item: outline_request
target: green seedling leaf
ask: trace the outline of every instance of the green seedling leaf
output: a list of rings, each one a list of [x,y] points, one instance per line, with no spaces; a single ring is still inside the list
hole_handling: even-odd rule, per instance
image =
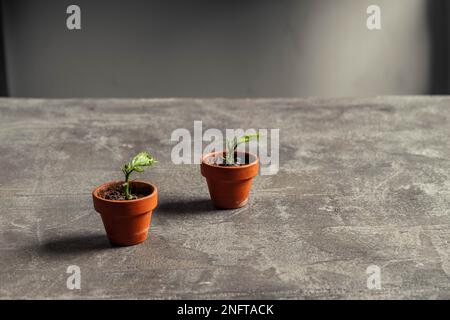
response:
[[[126,164],[122,167],[122,171],[125,176],[125,182],[123,185],[125,196],[128,201],[132,199],[130,192],[130,188],[129,178],[132,172],[134,171],[142,173],[145,169],[141,167],[151,166],[156,163],[157,163],[156,159],[151,156],[148,152],[140,152],[134,157]]]
[[[237,137],[234,138],[226,141],[227,149],[226,155],[225,158],[225,163],[228,165],[232,165],[235,163],[234,154],[239,144],[246,143],[254,139],[259,140],[260,134],[258,133],[256,134],[252,134],[246,135],[238,139]]]
[[[249,142],[249,141],[254,139],[259,140],[260,134],[259,136],[259,133],[257,134],[246,135],[238,139],[237,140],[236,148],[239,144],[244,143]]]
[[[137,168],[135,167],[150,166],[157,161],[148,153],[146,152],[140,152],[132,159],[131,163],[132,167]]]

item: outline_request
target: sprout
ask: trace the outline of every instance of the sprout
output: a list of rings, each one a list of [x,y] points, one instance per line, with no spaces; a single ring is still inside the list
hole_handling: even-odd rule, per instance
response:
[[[125,196],[126,201],[134,199],[130,192],[130,186],[129,177],[133,171],[140,172],[144,172],[144,169],[141,167],[150,166],[158,162],[148,153],[146,152],[140,152],[126,164],[122,167],[122,171],[125,176],[125,182],[123,185],[123,189]]]
[[[254,139],[259,140],[260,135],[259,134],[254,134],[246,135],[240,138],[235,137],[231,140],[227,140],[226,142],[227,150],[225,157],[225,164],[227,165],[231,165],[231,166],[235,164],[235,152],[239,144],[250,142],[249,141]]]

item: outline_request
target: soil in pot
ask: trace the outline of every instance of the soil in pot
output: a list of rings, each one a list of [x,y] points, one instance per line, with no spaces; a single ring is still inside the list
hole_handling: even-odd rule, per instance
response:
[[[123,201],[127,201],[125,194],[123,190],[123,187],[121,183],[116,183],[118,184],[108,186],[104,189],[99,191],[98,195],[104,199],[109,200]],[[130,192],[133,199],[139,199],[144,198],[144,197],[149,195],[150,190],[140,189],[136,188],[131,185]]]
[[[223,153],[220,153],[216,155],[206,159],[205,160],[206,163],[212,165],[223,167],[237,167],[246,165],[250,164],[252,160],[249,154],[245,153],[246,154],[241,154],[235,153],[234,158],[234,163],[232,164],[227,164],[225,160],[225,157]]]

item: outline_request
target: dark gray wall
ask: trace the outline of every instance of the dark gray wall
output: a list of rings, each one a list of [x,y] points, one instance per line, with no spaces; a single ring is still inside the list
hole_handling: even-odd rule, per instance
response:
[[[30,97],[192,97],[357,96],[381,94],[425,94],[429,87],[429,43],[427,35],[426,0],[380,0],[376,1],[356,0],[294,0],[284,1],[262,0],[194,0],[124,1],[3,0],[7,74],[10,95]],[[374,3],[382,6],[383,30],[373,32],[366,30],[366,7]],[[82,31],[70,31],[65,28],[66,9],[69,4],[79,4],[82,10]]]

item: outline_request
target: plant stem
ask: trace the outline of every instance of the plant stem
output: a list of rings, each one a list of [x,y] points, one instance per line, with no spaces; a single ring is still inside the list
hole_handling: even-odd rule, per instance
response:
[[[132,200],[132,197],[130,193],[130,188],[129,177],[131,173],[132,172],[125,174],[125,183],[123,185],[124,188],[124,192],[126,200]]]
[[[232,165],[235,163],[234,156],[237,146],[237,141],[235,137],[232,141],[227,141],[227,149],[226,153],[225,162],[227,165]]]

